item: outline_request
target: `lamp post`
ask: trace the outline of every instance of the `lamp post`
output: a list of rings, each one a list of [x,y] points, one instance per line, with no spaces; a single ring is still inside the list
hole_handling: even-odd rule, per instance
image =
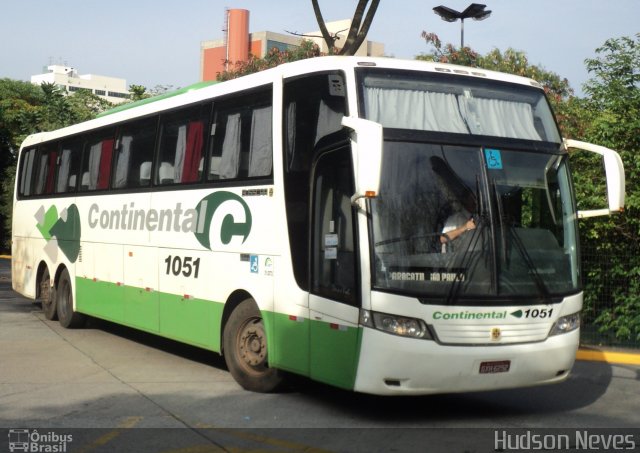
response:
[[[432,9],[433,11],[442,18],[442,20],[449,22],[454,22],[460,19],[461,21],[461,48],[464,48],[464,19],[471,18],[478,21],[483,20],[490,16],[492,10],[485,10],[486,5],[473,3],[462,12],[459,12],[450,8],[441,5]]]

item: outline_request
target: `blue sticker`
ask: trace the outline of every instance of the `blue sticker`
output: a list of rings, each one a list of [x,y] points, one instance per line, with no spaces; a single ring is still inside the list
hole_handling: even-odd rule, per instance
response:
[[[493,170],[499,170],[503,169],[501,154],[500,150],[494,149],[485,148],[485,158],[488,169]]]
[[[258,273],[259,269],[258,260],[258,256],[256,255],[251,255],[250,258],[250,269],[251,273]]]

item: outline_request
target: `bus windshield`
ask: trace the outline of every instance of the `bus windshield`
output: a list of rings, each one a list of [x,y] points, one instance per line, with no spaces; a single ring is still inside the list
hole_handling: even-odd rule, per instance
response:
[[[426,131],[511,138],[561,143],[560,135],[547,101],[542,90],[524,85],[501,82],[474,77],[465,77],[437,73],[368,69],[359,71],[361,104],[367,119],[380,123],[386,128],[408,129]]]
[[[449,78],[446,87],[427,81],[413,97],[404,92],[406,84],[416,87],[417,79],[400,78],[397,93],[390,87],[392,79],[384,79],[388,88],[377,87],[379,100],[367,86],[368,77],[361,87],[367,119],[381,122],[386,127],[380,193],[371,203],[371,227],[374,288],[413,295],[428,303],[465,304],[551,302],[579,290],[576,215],[566,155],[558,149],[559,134],[541,91],[535,89],[537,100],[527,87],[520,93],[517,86],[482,80],[483,102],[484,117],[493,115],[493,120],[482,124],[483,134],[471,132],[469,116],[461,119],[454,112],[462,112],[461,106],[472,98],[466,97],[464,87],[470,85],[465,77],[463,84],[454,85]],[[430,94],[425,94],[426,85],[456,93],[457,101],[432,107],[417,107],[411,115],[388,115],[380,112],[393,111],[394,96],[409,96],[397,105],[429,100]],[[507,111],[505,104],[515,100],[521,105]],[[373,104],[383,108],[371,110]],[[441,109],[440,113],[432,114],[434,109]],[[372,80],[381,81],[376,75]]]

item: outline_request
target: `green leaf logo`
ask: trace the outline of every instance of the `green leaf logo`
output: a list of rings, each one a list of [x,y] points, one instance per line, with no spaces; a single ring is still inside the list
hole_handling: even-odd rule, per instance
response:
[[[79,212],[76,204],[72,204],[58,215],[56,206],[51,206],[45,213],[42,207],[35,218],[39,221],[36,226],[44,238],[48,243],[54,236],[57,240],[58,247],[71,262],[75,263],[78,257],[80,248],[81,225]]]
[[[523,314],[522,310],[519,310],[515,311],[510,313],[513,317],[521,318]]]

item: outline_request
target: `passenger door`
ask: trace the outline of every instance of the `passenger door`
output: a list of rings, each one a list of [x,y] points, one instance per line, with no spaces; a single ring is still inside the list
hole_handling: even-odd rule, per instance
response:
[[[357,368],[359,335],[358,325],[360,298],[358,287],[356,232],[354,221],[355,215],[350,199],[353,192],[353,170],[349,146],[342,146],[321,154],[315,163],[313,171],[311,273],[309,304],[311,321],[310,342],[310,375],[314,379],[348,389],[353,388]]]

